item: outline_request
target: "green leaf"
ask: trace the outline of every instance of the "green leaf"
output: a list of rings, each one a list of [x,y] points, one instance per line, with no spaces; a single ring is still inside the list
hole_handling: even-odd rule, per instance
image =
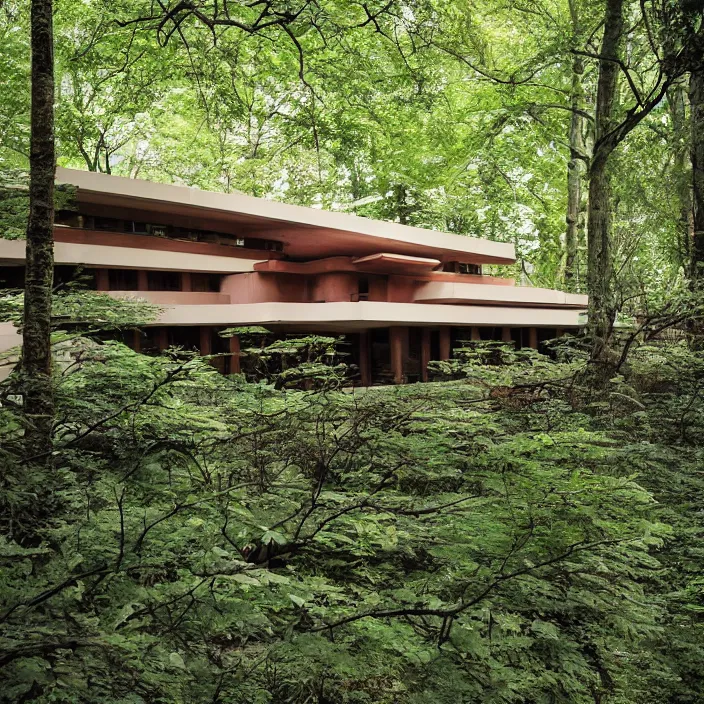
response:
[[[186,666],[182,656],[176,651],[170,653],[169,658],[169,662],[172,666],[182,670],[186,670]]]

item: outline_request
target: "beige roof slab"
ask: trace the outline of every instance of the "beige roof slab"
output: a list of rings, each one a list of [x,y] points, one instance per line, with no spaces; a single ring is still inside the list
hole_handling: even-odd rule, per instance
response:
[[[236,257],[186,253],[101,245],[93,245],[59,242],[54,243],[55,264],[79,265],[114,268],[134,268],[150,270],[179,271],[227,274],[253,271],[256,260],[235,258]],[[24,240],[0,240],[0,264],[24,264],[26,244]]]
[[[364,218],[354,215],[282,203],[240,194],[228,194],[204,191],[195,188],[157,183],[92,172],[57,168],[57,181],[77,186],[79,201],[93,204],[124,207],[148,207],[151,211],[186,217],[197,215],[220,219],[243,230],[282,241],[289,255],[302,258],[343,255],[364,256],[384,251],[398,254],[482,263],[513,263],[516,259],[514,245]]]
[[[518,305],[565,306],[586,309],[588,305],[588,296],[579,294],[573,294],[551,289],[528,287],[515,287],[457,282],[432,281],[421,285],[414,294],[414,300],[418,302],[460,304],[473,302],[497,305]]]
[[[195,325],[233,326],[242,325],[304,326],[316,329],[341,331],[381,327],[407,325],[413,326],[428,325],[543,327],[578,327],[584,324],[581,310],[566,308],[559,309],[520,307],[475,305],[451,306],[440,304],[393,303],[387,302],[336,302],[307,304],[275,302],[269,303],[215,305],[183,305],[163,308],[160,317],[152,325],[190,326]]]
[[[374,270],[381,272],[393,271],[395,267],[402,273],[430,271],[435,269],[442,263],[436,259],[409,256],[387,253],[379,253],[353,260],[353,264],[361,269]]]

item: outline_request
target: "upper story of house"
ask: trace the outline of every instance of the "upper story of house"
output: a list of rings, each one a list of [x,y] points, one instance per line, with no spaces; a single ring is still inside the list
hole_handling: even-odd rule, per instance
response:
[[[76,208],[56,212],[55,253],[58,276],[78,265],[93,275],[95,288],[119,296],[137,292],[139,297],[166,306],[278,303],[330,303],[381,302],[584,309],[587,297],[546,289],[516,286],[513,280],[483,274],[482,265],[515,263],[514,245],[362,218],[358,216],[286,204],[239,194],[223,194],[96,173],[58,168],[57,182],[76,186]],[[24,262],[24,242],[0,240],[0,267]]]

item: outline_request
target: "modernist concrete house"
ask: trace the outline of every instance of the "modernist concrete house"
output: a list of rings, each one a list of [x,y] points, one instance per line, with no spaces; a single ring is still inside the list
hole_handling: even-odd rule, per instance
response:
[[[56,181],[77,186],[78,212],[57,212],[55,234],[56,277],[70,277],[78,265],[93,276],[95,288],[117,297],[138,297],[162,306],[161,316],[148,328],[130,334],[127,343],[145,352],[177,345],[197,348],[204,354],[224,353],[220,366],[226,372],[239,372],[239,338],[223,339],[216,333],[225,327],[258,325],[278,334],[322,333],[346,335],[351,362],[358,367],[360,385],[426,380],[428,361],[449,358],[458,340],[500,339],[534,347],[564,330],[579,328],[587,305],[587,297],[546,289],[516,286],[514,280],[483,275],[482,265],[514,263],[514,245],[438,232],[344,214],[284,204],[238,194],[223,194],[81,171],[58,169]],[[25,242],[0,240],[0,286],[21,286]]]

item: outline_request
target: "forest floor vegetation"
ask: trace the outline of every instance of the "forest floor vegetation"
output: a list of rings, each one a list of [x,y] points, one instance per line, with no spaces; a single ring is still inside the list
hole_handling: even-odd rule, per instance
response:
[[[0,520],[0,702],[136,704],[142,702],[451,704],[481,702],[649,703],[702,701],[704,654],[702,551],[704,480],[704,356],[678,341],[635,348],[622,372],[599,392],[579,386],[583,354],[567,341],[551,357],[494,344],[467,346],[451,361],[432,364],[436,382],[351,394],[339,390],[344,366],[309,362],[259,384],[219,374],[203,359],[174,352],[150,359],[114,342],[95,344],[81,337],[72,343],[72,362],[57,371],[54,452],[49,464],[22,457],[22,410],[6,387],[0,409]]]

